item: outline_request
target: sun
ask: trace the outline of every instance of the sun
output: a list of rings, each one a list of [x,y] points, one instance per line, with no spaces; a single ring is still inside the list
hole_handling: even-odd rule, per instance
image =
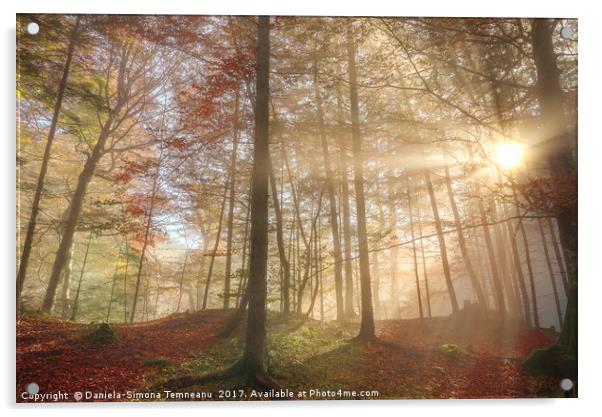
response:
[[[516,142],[510,142],[508,143],[501,144],[496,147],[496,158],[499,165],[504,169],[508,169],[517,166],[520,162],[524,153],[524,150],[522,145]]]

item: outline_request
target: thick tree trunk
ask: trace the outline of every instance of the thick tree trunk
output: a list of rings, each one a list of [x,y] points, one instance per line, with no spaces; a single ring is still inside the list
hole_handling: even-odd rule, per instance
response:
[[[269,54],[270,50],[269,27],[269,16],[260,16],[258,20],[257,43],[257,63],[255,117],[255,135],[251,197],[251,227],[250,270],[249,279],[246,293],[249,307],[244,352],[240,363],[248,377],[255,379],[258,374],[265,372],[266,320],[268,232],[269,152]]]
[[[563,108],[563,100],[559,77],[559,71],[554,50],[552,35],[555,24],[547,19],[532,19],[532,34],[533,56],[537,72],[537,97],[539,102],[542,125],[545,131],[545,137],[550,138],[547,159],[549,167],[569,181],[577,178],[577,168],[573,153],[571,138],[568,130]],[[562,366],[566,372],[577,375],[577,368],[578,340],[577,336],[578,318],[577,300],[578,278],[578,267],[577,263],[578,255],[578,219],[577,200],[558,208],[557,219],[561,244],[566,262],[568,282],[568,299],[561,334],[554,348],[563,351],[565,362]],[[545,352],[551,355],[554,349],[550,349]]]
[[[58,120],[61,111],[64,94],[66,88],[73,55],[77,39],[80,22],[80,16],[78,15],[70,35],[66,58],[61,79],[59,84],[55,101],[54,109],[41,166],[37,181],[36,189],[32,205],[31,212],[21,256],[17,278],[16,308],[17,306],[17,314],[20,308],[20,298],[26,277],[29,260],[33,243],[33,238],[40,206],[41,197],[44,189],[45,178],[49,164],[52,145],[55,137]]]
[[[87,160],[82,171],[79,176],[77,185],[73,194],[67,213],[65,221],[65,227],[61,241],[57,250],[51,273],[42,306],[42,312],[51,313],[58,284],[67,259],[67,254],[72,244],[74,234],[77,226],[77,222],[81,212],[86,191],[98,163],[104,154],[104,147],[110,132],[113,119],[111,115],[101,130],[95,146],[90,156]]]
[[[372,340],[376,338],[375,334],[374,315],[372,301],[371,280],[369,262],[368,243],[366,225],[366,215],[364,191],[362,141],[359,123],[359,111],[357,87],[357,79],[355,63],[355,44],[352,23],[350,18],[347,23],[347,46],[351,113],[354,172],[354,185],[356,196],[357,230],[360,270],[361,300],[361,321],[358,339],[367,340]]]

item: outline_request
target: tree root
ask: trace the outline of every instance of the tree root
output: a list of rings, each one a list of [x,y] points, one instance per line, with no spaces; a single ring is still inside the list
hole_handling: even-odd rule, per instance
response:
[[[214,382],[222,380],[227,380],[234,377],[241,376],[245,378],[245,386],[250,387],[256,387],[265,390],[283,390],[283,387],[265,372],[261,371],[253,373],[247,373],[243,363],[239,361],[226,369],[198,376],[194,375],[189,375],[171,379],[153,387],[152,390],[177,389],[183,389],[210,382]]]

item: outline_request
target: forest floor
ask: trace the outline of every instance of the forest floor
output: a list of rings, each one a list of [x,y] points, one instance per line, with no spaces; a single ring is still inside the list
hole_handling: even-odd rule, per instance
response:
[[[312,399],[355,399],[346,395],[351,391],[361,392],[376,390],[378,394],[364,394],[364,398],[380,399],[427,398],[498,398],[563,397],[557,378],[527,375],[522,362],[534,348],[548,346],[556,339],[556,333],[546,329],[526,329],[512,324],[502,329],[494,325],[484,325],[482,318],[453,319],[446,317],[423,320],[385,320],[376,322],[379,342],[361,343],[351,340],[357,332],[357,323],[341,327],[334,324],[321,325],[319,321],[309,320],[299,327],[300,317],[270,313],[268,328],[268,372],[283,388],[295,392],[315,390]],[[216,337],[231,314],[222,310],[210,310],[201,312],[177,314],[158,320],[132,325],[118,324],[112,326],[117,336],[116,340],[96,341],[93,331],[97,326],[25,316],[17,323],[17,402],[23,402],[21,393],[30,382],[38,383],[41,393],[63,391],[71,394],[68,400],[72,401],[74,392],[95,392],[112,394],[113,398],[95,398],[106,401],[130,401],[125,392],[149,392],[168,380],[187,375],[200,375],[222,369],[236,361],[243,349],[242,328],[228,339]],[[214,399],[238,397],[243,381],[232,379],[184,388],[182,392],[211,392]]]

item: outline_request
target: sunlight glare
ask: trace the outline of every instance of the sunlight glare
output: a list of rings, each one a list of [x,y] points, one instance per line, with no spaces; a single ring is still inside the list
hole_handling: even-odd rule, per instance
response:
[[[524,151],[523,146],[516,142],[502,144],[497,146],[496,151],[496,157],[498,162],[503,169],[508,169],[517,166],[520,162],[522,158]]]

